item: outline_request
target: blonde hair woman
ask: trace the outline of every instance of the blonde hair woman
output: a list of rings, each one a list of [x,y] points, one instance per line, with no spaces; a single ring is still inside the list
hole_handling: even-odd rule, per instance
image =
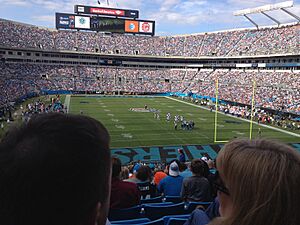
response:
[[[300,154],[294,149],[284,144],[267,140],[260,139],[258,140],[235,140],[225,145],[217,157],[217,175],[219,175],[215,185],[218,191],[218,198],[220,202],[220,207],[219,209],[221,216],[210,223],[210,225],[300,225]]]

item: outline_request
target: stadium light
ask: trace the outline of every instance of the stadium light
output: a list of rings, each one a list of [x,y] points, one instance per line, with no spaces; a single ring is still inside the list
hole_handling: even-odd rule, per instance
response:
[[[236,11],[232,14],[235,16],[243,16],[258,28],[259,27],[257,23],[248,16],[250,14],[257,14],[259,13],[267,17],[279,25],[281,24],[280,21],[266,13],[266,12],[271,11],[277,10],[281,10],[286,13],[288,14],[300,22],[300,17],[299,17],[286,9],[289,8],[290,8],[294,6],[294,5],[293,1],[285,1],[287,2],[283,2],[275,4],[270,4],[254,8],[250,8]]]

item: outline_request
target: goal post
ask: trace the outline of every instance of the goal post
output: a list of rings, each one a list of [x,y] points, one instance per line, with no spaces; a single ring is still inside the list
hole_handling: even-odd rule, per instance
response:
[[[219,109],[219,81],[220,80],[216,79],[215,84],[215,107],[214,126],[214,143],[226,143],[230,141],[231,140],[218,140],[218,115],[220,114]],[[252,80],[252,88],[251,107],[251,111],[249,123],[249,139],[252,139],[253,128],[253,124],[255,107],[256,88],[256,81],[254,80]]]

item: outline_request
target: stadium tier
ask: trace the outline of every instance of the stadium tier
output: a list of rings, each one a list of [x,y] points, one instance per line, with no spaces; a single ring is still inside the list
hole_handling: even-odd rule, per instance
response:
[[[72,91],[107,92],[148,93],[185,92],[192,91],[203,96],[211,97],[215,97],[215,86],[214,82],[218,77],[220,85],[219,89],[220,99],[250,105],[252,97],[252,87],[251,83],[253,79],[257,82],[256,104],[262,107],[296,113],[300,113],[300,84],[299,73],[266,71],[262,72],[224,71],[220,70],[210,71],[190,71],[167,69],[130,69],[91,67],[77,66],[79,67],[20,64],[8,64],[0,63],[0,87],[2,91],[0,97],[0,103],[2,105],[12,100],[30,93],[45,91],[55,91],[59,90]]]
[[[85,32],[63,31],[52,30],[5,20],[0,20],[0,42],[3,46],[23,48],[36,48],[50,50],[75,50],[86,52],[93,52],[98,51],[102,53],[116,53],[128,55],[133,55],[138,52],[141,55],[164,56],[185,56],[189,57],[206,56],[224,56],[253,55],[264,55],[294,53],[299,53],[300,43],[300,24],[277,27],[260,29],[261,30],[250,29],[227,31],[180,36],[158,37],[138,36],[114,34],[108,35],[100,33]]]
[[[6,105],[11,101],[26,95],[43,91],[73,91],[88,92],[164,93],[169,92],[192,93],[211,98],[215,97],[215,80],[219,79],[219,96],[221,100],[251,105],[252,93],[252,81],[255,80],[257,88],[255,99],[256,106],[298,114],[300,113],[300,83],[298,67],[300,63],[298,57],[300,46],[300,25],[296,24],[257,30],[249,29],[180,36],[158,37],[111,34],[47,29],[5,20],[0,20],[0,47],[15,50],[29,49],[29,51],[50,51],[60,54],[60,50],[68,50],[74,54],[111,54],[113,58],[122,53],[125,61],[129,55],[143,55],[154,59],[164,56],[165,58],[180,57],[181,63],[185,56],[192,57],[201,56],[208,59],[213,56],[215,60],[222,56],[224,61],[230,56],[239,57],[243,55],[243,59],[220,62],[237,66],[229,69],[222,68],[223,63],[216,69],[206,70],[195,64],[193,69],[176,69],[158,68],[159,61],[137,69],[120,66],[109,67],[101,64],[101,59],[96,59],[98,66],[84,64],[75,66],[63,65],[58,62],[46,65],[39,64],[31,53],[22,53],[16,52],[21,58],[23,54],[28,54],[35,60],[27,61],[22,58],[22,64],[12,61],[8,64],[5,58],[2,58],[0,76],[0,105]],[[238,69],[238,63],[249,63],[249,58],[254,56],[251,60],[253,70]],[[293,68],[276,70],[277,63],[287,63],[293,62]],[[264,57],[264,68],[259,69],[260,61],[255,59],[260,56]],[[286,53],[293,57],[293,61],[288,58],[277,59],[274,54],[284,57]],[[274,64],[272,70],[268,69],[265,65],[270,62]],[[0,51],[0,54],[10,54],[8,50]],[[172,67],[177,61],[169,62]],[[281,64],[283,68],[287,64]],[[218,61],[213,62],[218,65]]]

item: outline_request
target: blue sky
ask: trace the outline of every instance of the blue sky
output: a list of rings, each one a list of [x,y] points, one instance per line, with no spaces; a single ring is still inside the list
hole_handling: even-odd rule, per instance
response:
[[[110,7],[128,8],[140,10],[140,19],[152,19],[156,21],[156,35],[164,35],[187,34],[214,31],[238,28],[249,27],[253,26],[245,18],[233,16],[235,10],[261,6],[266,4],[282,2],[287,0],[195,0],[110,0]],[[0,0],[0,17],[26,23],[43,26],[51,28],[55,28],[55,12],[61,12],[72,13],[74,4],[98,5],[97,0],[6,0]],[[294,22],[293,18],[278,10],[268,14],[278,17],[281,22]],[[273,22],[261,15],[250,15],[261,25],[272,25]],[[300,0],[294,0],[294,8],[289,10],[300,17]],[[101,6],[106,6],[106,0],[101,0]]]

